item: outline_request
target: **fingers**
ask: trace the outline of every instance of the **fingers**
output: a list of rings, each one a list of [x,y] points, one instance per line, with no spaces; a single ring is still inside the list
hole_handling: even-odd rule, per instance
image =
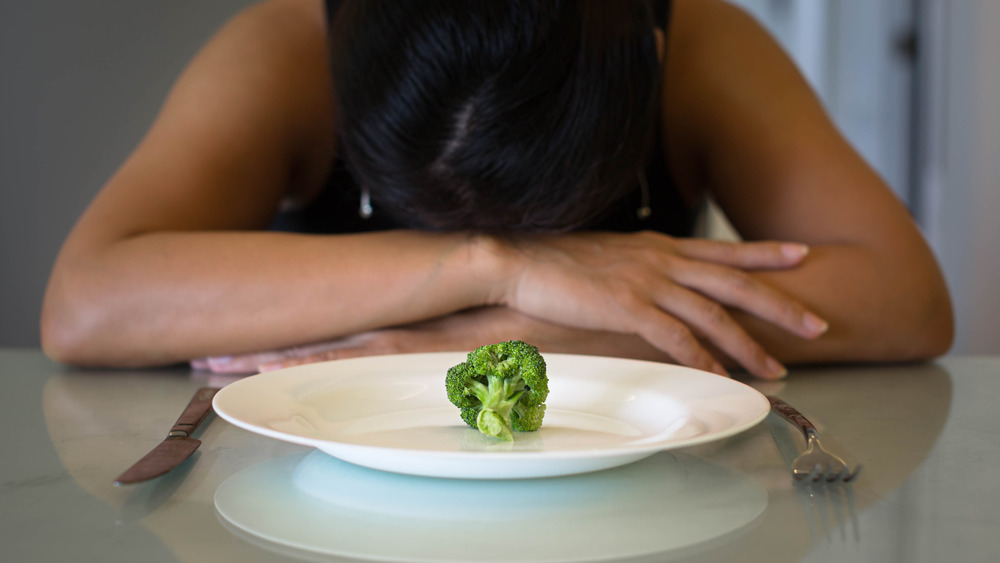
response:
[[[349,349],[347,350],[329,350],[303,356],[287,357],[274,361],[263,362],[257,366],[257,370],[262,373],[290,367],[340,359],[363,355],[361,354],[351,354]]]
[[[215,356],[191,361],[192,367],[217,373],[230,374],[251,374],[263,371],[260,366],[266,366],[271,369],[340,358],[345,356],[339,350],[353,345],[353,341],[347,338],[333,341],[261,352],[224,356]]]
[[[656,308],[650,307],[640,313],[643,318],[638,328],[637,334],[651,344],[669,355],[679,364],[729,377],[728,371],[705,349],[687,326],[682,322],[668,314]]]
[[[235,355],[231,356],[217,356],[205,358],[204,363],[208,370],[214,373],[233,374],[252,374],[257,372],[257,367],[261,360],[260,358],[268,354],[250,353],[252,354]]]
[[[573,235],[545,242],[557,248],[553,259],[544,243],[534,250],[547,259],[529,257],[529,266],[524,268],[516,289],[504,303],[534,317],[579,328],[637,334],[681,364],[724,374],[725,370],[705,347],[712,347],[728,355],[758,378],[777,378],[786,373],[785,368],[765,351],[730,314],[726,307],[738,308],[803,338],[813,338],[826,331],[826,323],[802,304],[755,277],[748,270],[793,268],[801,264],[810,249],[802,244],[782,242],[731,242],[712,240],[676,239],[657,233],[616,234],[592,233],[583,238]]]
[[[690,259],[744,269],[778,269],[796,266],[809,254],[809,247],[803,244],[788,242],[738,242],[703,239],[673,239],[677,251],[680,255]]]
[[[827,322],[805,307],[802,303],[758,280],[748,273],[735,269],[713,264],[693,262],[671,272],[671,277],[676,283],[700,293],[719,303],[741,309],[801,337],[812,339],[824,334],[828,328]]]
[[[261,372],[273,371],[278,369],[321,362],[359,357],[397,353],[406,351],[396,346],[395,331],[389,330],[380,330],[346,337],[329,342],[296,347],[287,349],[280,357],[262,359],[256,368]]]
[[[753,376],[763,379],[781,379],[787,375],[787,369],[777,360],[768,354],[762,346],[739,325],[722,305],[695,292],[679,286],[672,286],[660,298],[659,307],[679,319],[696,331],[747,370]]]

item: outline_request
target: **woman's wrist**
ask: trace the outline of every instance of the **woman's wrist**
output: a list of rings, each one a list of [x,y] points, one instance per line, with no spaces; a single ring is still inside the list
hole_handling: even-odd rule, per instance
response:
[[[509,240],[503,237],[482,233],[473,233],[469,235],[467,244],[469,249],[471,277],[476,284],[483,289],[481,305],[507,305],[510,301],[509,296],[515,291],[521,268]]]

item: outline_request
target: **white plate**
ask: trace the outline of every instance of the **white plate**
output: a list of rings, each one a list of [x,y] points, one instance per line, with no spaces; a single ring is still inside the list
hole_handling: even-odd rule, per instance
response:
[[[355,464],[396,473],[449,478],[496,479],[545,477],[587,472],[631,463],[660,451],[713,441],[747,430],[761,421],[770,410],[765,396],[742,383],[698,370],[659,363],[577,355],[545,354],[550,388],[543,427],[537,432],[515,433],[514,442],[501,442],[463,424],[457,408],[448,402],[444,382],[447,369],[467,358],[463,352],[366,357],[300,366],[249,377],[227,386],[215,396],[214,407],[218,415],[240,428],[281,440],[316,447],[328,454]]]
[[[273,459],[248,467],[226,479],[215,492],[215,506],[221,521],[237,536],[292,559],[327,560],[309,554],[388,561],[505,562],[605,561],[684,550],[686,556],[732,540],[760,518],[768,503],[766,490],[752,477],[722,465],[681,453],[662,453],[628,466],[597,473],[527,481],[436,479],[387,473],[359,467],[315,451]],[[509,533],[473,533],[469,530],[505,530]]]

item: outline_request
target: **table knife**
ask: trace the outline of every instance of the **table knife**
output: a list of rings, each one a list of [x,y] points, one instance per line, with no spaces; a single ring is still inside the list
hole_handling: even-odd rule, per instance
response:
[[[170,431],[165,439],[152,450],[113,481],[116,486],[137,483],[163,475],[191,456],[201,446],[201,441],[190,437],[193,433],[212,411],[212,400],[219,388],[204,387],[198,390]]]

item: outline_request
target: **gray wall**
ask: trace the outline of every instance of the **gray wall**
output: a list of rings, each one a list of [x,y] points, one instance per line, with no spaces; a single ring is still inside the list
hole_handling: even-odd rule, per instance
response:
[[[0,346],[37,346],[40,305],[49,270],[64,237],[93,196],[141,138],[178,73],[214,30],[251,0],[0,0]]]

